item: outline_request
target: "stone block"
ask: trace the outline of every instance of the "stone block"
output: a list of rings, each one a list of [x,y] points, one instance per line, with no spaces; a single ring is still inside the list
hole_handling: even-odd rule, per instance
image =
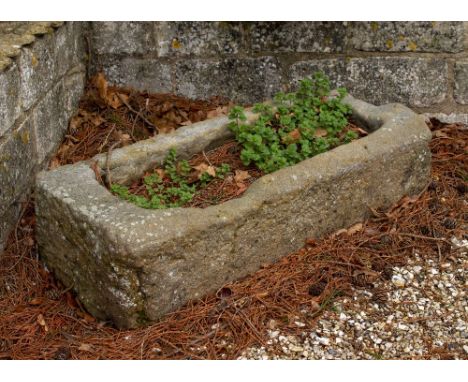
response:
[[[424,113],[424,115],[427,119],[431,118],[435,118],[441,122],[450,124],[457,123],[461,123],[467,125],[468,125],[468,113],[448,113],[450,114],[442,113]]]
[[[84,38],[83,34],[84,30],[82,22],[67,22],[55,32],[54,55],[57,66],[57,77],[62,76],[70,69],[84,62],[85,56],[84,58],[85,53]]]
[[[324,72],[330,80],[331,86],[334,88],[347,86],[347,63],[345,59],[316,59],[318,60],[301,61],[296,63],[291,66],[290,75],[290,80],[291,90],[296,90],[298,86],[299,80],[312,76],[315,72],[320,71]]]
[[[347,67],[348,79],[348,88],[353,95],[379,105],[390,102],[401,102],[412,107],[430,107],[441,103],[446,99],[448,92],[448,63],[443,59],[391,57],[375,57],[371,58],[358,58],[349,60]]]
[[[37,38],[33,44],[23,48],[18,60],[21,84],[21,105],[24,110],[28,109],[41,98],[45,91],[52,87],[57,77],[57,67],[58,65],[55,54],[55,35],[52,33]]]
[[[229,58],[217,61],[197,60],[199,59],[181,61],[176,64],[176,93],[192,98],[207,98],[219,95],[240,103],[251,103],[258,102],[271,97],[281,90],[281,83],[282,79],[280,65],[277,59],[272,57],[243,58]]]
[[[391,102],[400,102],[412,107],[429,107],[439,104],[444,101],[448,93],[448,63],[443,59],[396,57],[368,57],[362,58],[320,60],[302,61],[291,66],[291,75],[290,80],[292,84],[318,70],[324,70],[330,77],[334,86],[345,86],[351,94],[372,103],[379,105]]]
[[[423,117],[398,104],[376,107],[349,97],[345,100],[352,106],[355,119],[361,121],[371,134],[365,137],[262,177],[255,181],[240,198],[206,208],[176,208],[164,210],[147,210],[120,199],[98,183],[89,161],[65,166],[39,174],[36,186],[37,236],[40,253],[47,265],[67,287],[73,287],[85,307],[100,320],[112,320],[119,328],[135,327],[158,319],[165,314],[181,307],[190,300],[200,298],[209,293],[213,293],[225,284],[253,273],[266,263],[273,262],[303,246],[305,238],[316,238],[366,219],[370,209],[389,207],[403,196],[418,194],[429,183],[431,154],[428,146],[431,136]],[[179,129],[174,133],[139,142],[115,151],[108,168],[122,170],[128,179],[136,176],[153,167],[157,158],[161,161],[163,148],[174,147],[179,153],[220,144],[220,137],[230,138],[226,116]],[[124,170],[118,165],[126,157]],[[99,164],[104,174],[107,167]]]
[[[20,126],[1,141],[0,146],[0,216],[6,213],[12,204],[24,193],[32,186],[32,178],[35,172],[36,156],[33,140],[33,125],[31,119],[26,119]]]
[[[6,208],[5,212],[0,213],[0,257],[4,248],[5,248],[8,237],[15,225],[15,222],[19,219],[22,208],[22,203],[18,202],[15,202]]]
[[[249,30],[251,49],[255,52],[318,52],[322,53],[343,52],[346,46],[346,23],[340,22],[254,22],[245,24]]]
[[[463,22],[400,22],[356,22],[352,23],[352,46],[356,49],[366,51],[397,52],[447,52],[454,53],[463,51],[464,47],[464,27]]]
[[[50,90],[39,104],[33,109],[32,113],[34,120],[35,133],[34,136],[36,140],[37,150],[37,164],[42,167],[58,147],[64,136],[68,126],[68,120],[69,114],[66,109],[66,101],[68,98],[67,94],[70,90],[65,88],[63,82],[60,82]]]
[[[2,72],[0,70],[0,139],[4,134],[12,126],[20,114],[19,89],[20,88],[19,73],[17,65],[13,64],[9,68]]]
[[[92,48],[95,54],[114,54],[123,55],[144,54],[157,51],[157,46],[154,37],[154,22],[92,22]]]
[[[454,97],[457,103],[465,105],[468,104],[468,60],[460,61],[455,63],[455,70],[454,68],[455,76],[455,82]]]
[[[172,69],[170,64],[161,62],[157,59],[149,59],[129,57],[121,58],[110,56],[100,57],[100,64],[107,79],[111,84],[120,86],[129,87],[142,91],[146,90],[150,92],[160,93],[173,92],[172,79]]]
[[[158,56],[185,56],[189,55],[206,57],[227,54],[237,54],[242,46],[241,22],[159,22],[155,24],[156,32],[156,36],[158,43]]]
[[[68,72],[66,76],[63,79],[64,93],[63,106],[68,120],[77,109],[81,98],[82,97],[86,81],[86,73],[85,69],[81,64]]]

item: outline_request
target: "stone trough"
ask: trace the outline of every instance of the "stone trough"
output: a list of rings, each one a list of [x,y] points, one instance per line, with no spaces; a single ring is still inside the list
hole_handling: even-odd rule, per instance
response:
[[[133,327],[153,321],[194,299],[215,291],[227,283],[245,276],[303,246],[305,238],[316,238],[366,219],[371,208],[388,207],[403,196],[419,193],[428,183],[430,172],[430,152],[428,145],[431,135],[422,117],[400,104],[393,104],[377,107],[349,97],[345,101],[351,105],[355,118],[370,132],[368,136],[260,178],[252,184],[242,197],[208,208],[178,208],[162,210],[147,210],[117,198],[97,181],[89,163],[96,161],[102,172],[110,171],[113,182],[127,183],[160,164],[172,146],[186,157],[215,146],[230,138],[226,116],[181,128],[174,133],[139,142],[112,152],[111,156],[101,155],[87,161],[41,173],[38,177],[36,194],[37,234],[41,255],[47,265],[66,286],[72,286],[89,312],[100,319],[113,321],[118,328]]]

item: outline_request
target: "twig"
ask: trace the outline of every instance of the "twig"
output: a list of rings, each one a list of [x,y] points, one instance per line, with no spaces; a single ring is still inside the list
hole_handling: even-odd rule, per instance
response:
[[[444,238],[438,238],[426,236],[414,234],[408,233],[396,233],[396,235],[401,236],[411,237],[416,238],[424,239],[438,241],[443,241],[450,244],[450,242]]]
[[[203,149],[202,153],[205,159],[208,163],[211,167],[212,165],[212,164],[208,158],[204,150]]]
[[[99,153],[101,153],[103,148],[104,148],[107,143],[109,138],[111,134],[114,130],[116,125],[114,124],[113,123],[112,127],[109,132],[106,136],[104,140],[99,149]]]
[[[121,94],[117,93],[118,98],[122,101],[127,108],[138,116],[150,126],[158,133],[159,133],[159,130],[157,126],[152,123],[146,118],[138,111],[137,111],[126,101],[124,97],[121,96]]]

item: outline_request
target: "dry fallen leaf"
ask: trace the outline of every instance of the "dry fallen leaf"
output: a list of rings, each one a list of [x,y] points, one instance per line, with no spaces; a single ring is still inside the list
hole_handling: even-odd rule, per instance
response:
[[[122,102],[116,93],[112,92],[111,92],[106,96],[105,100],[108,105],[114,109],[116,109],[122,106]]]
[[[107,96],[108,86],[107,82],[102,72],[101,72],[96,75],[95,79],[95,83],[97,90],[98,88],[99,95],[101,99],[105,100]]]
[[[155,171],[162,180],[164,178],[166,174],[164,170],[162,169],[156,169]]]
[[[347,230],[345,229],[340,229],[331,234],[332,239],[333,238],[340,235],[347,233]]]
[[[444,133],[444,132],[440,130],[436,130],[433,134],[433,136],[434,136],[438,138],[447,138],[448,136],[448,135]]]
[[[238,185],[243,183],[243,181],[248,179],[251,177],[249,173],[247,171],[241,170],[235,170],[235,174],[234,179],[235,181]]]
[[[30,305],[39,305],[43,303],[44,302],[44,298],[40,297],[36,297],[38,298],[33,298],[30,302],[29,301]]]
[[[213,166],[209,165],[205,163],[200,163],[202,164],[193,167],[198,173],[199,180],[204,173],[208,173],[210,176],[215,177],[216,175],[216,168]]]
[[[327,136],[328,133],[327,130],[326,130],[322,128],[317,128],[314,134],[315,137],[323,137]]]
[[[246,184],[242,183],[237,183],[237,187],[238,187],[236,194],[237,195],[239,195],[243,193],[248,187]]]
[[[361,128],[357,127],[353,127],[351,130],[356,132],[363,136],[367,136],[368,134],[369,133],[365,130]]]
[[[60,160],[57,158],[53,158],[50,163],[49,166],[49,168],[50,170],[60,167]]]
[[[213,118],[224,115],[227,115],[227,111],[228,109],[225,105],[224,107],[220,106],[216,108],[216,109],[208,111],[207,114],[207,119]]]
[[[81,343],[79,347],[78,346],[78,350],[83,351],[91,351],[92,348],[91,345],[85,343]]]
[[[128,100],[128,96],[124,94],[111,91],[109,91],[107,82],[102,72],[96,75],[95,79],[95,83],[98,90],[99,96],[106,104],[114,109],[116,109],[121,106],[123,102]]]
[[[346,230],[347,234],[350,236],[362,230],[363,226],[363,224],[361,223],[357,223]]]
[[[89,121],[95,126],[97,127],[99,126],[106,121],[104,118],[99,115],[95,113],[91,113],[89,117]]]
[[[48,327],[42,314],[39,314],[37,318],[37,321],[40,326],[42,326],[45,332],[48,332]]]

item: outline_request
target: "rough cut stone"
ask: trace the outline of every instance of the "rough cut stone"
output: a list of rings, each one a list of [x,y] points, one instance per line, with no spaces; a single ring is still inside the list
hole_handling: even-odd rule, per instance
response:
[[[454,97],[457,103],[466,105],[468,102],[468,61],[466,60],[464,61],[459,61],[455,63],[455,82]]]
[[[10,231],[12,223],[11,222],[17,221],[20,216],[21,210],[21,203],[18,201],[14,201],[13,204],[7,207],[5,212],[0,212],[0,256],[5,246]]]
[[[94,52],[98,54],[143,54],[157,51],[157,46],[154,37],[154,22],[92,22],[92,44]]]
[[[468,113],[452,113],[448,114],[442,113],[424,113],[424,115],[427,119],[431,118],[435,118],[439,120],[440,122],[445,123],[461,123],[467,125],[468,125]]]
[[[0,143],[0,216],[6,213],[10,207],[32,184],[31,180],[35,169],[36,157],[33,141],[33,129],[31,119],[26,119],[18,128],[9,135],[4,142]]]
[[[128,57],[116,60],[112,55],[101,58],[101,64],[107,79],[111,84],[130,87],[134,88],[141,91],[147,91],[159,93],[173,92],[171,66],[172,65],[160,62],[158,59],[148,59]]]
[[[54,54],[57,65],[57,76],[62,76],[72,68],[85,62],[84,52],[85,52],[83,31],[84,33],[84,26],[82,22],[69,22],[65,24],[55,32],[54,41]]]
[[[193,98],[207,98],[218,95],[227,97],[237,102],[244,103],[257,102],[272,96],[281,90],[281,84],[282,80],[280,66],[276,58],[270,57],[260,57],[243,59],[231,58],[218,61],[192,60],[181,61],[176,64],[176,92],[185,96]]]
[[[463,22],[354,22],[352,25],[352,44],[355,49],[367,51],[396,52],[402,51],[417,52],[449,52],[453,53],[463,51],[464,37],[464,27]]]
[[[305,61],[294,64],[291,68],[291,84],[296,84],[298,80],[307,76],[318,70],[323,70],[330,76],[333,86],[345,86],[351,94],[372,103],[379,105],[390,102],[401,102],[414,107],[429,107],[439,104],[446,99],[448,91],[448,64],[442,59],[395,57],[369,57],[365,58],[336,59]]]
[[[241,26],[239,22],[160,22],[156,24],[156,34],[158,42],[158,56],[176,56],[193,55],[205,57],[226,54],[237,54],[241,47],[242,43],[242,39]]]
[[[0,139],[4,134],[13,124],[20,114],[19,93],[19,75],[18,68],[15,63],[9,67],[6,71],[0,73]]]
[[[21,52],[21,47],[30,44],[35,41],[35,36],[38,36],[53,32],[55,28],[61,26],[64,22],[0,22],[0,71],[6,69],[12,62],[11,58],[18,56]]]
[[[29,109],[33,104],[37,102],[48,89],[53,86],[54,81],[57,77],[57,61],[55,55],[55,42],[54,35],[45,35],[36,40],[31,46],[23,47],[22,52],[18,60],[20,72],[21,86],[21,105],[24,110]]]
[[[85,74],[82,67],[77,67],[76,72],[72,72],[55,86],[33,110],[32,113],[34,119],[36,144],[38,153],[37,158],[37,165],[42,166],[55,152],[67,131],[68,125],[68,120],[76,109],[84,88]]]
[[[254,182],[242,197],[208,208],[177,208],[165,210],[146,210],[119,199],[98,183],[88,161],[62,167],[39,175],[36,190],[37,236],[41,255],[47,265],[66,286],[73,286],[85,307],[99,319],[111,319],[119,327],[132,327],[152,321],[194,299],[215,291],[226,283],[254,272],[263,264],[274,261],[302,246],[306,238],[317,237],[363,220],[370,209],[390,206],[405,194],[418,194],[429,181],[431,156],[428,145],[431,135],[422,117],[397,104],[376,107],[348,97],[347,102],[352,106],[356,120],[363,122],[372,133],[366,137],[263,177]],[[129,179],[137,175],[134,170],[143,171],[154,166],[156,161],[161,159],[160,144],[166,149],[171,142],[178,152],[212,146],[230,134],[226,126],[226,118],[222,117],[177,130],[172,134],[140,142],[115,151],[109,161],[109,169]]]
[[[340,22],[254,22],[245,24],[249,27],[251,48],[253,51],[272,52],[319,52],[323,53],[338,52],[343,52],[346,45],[346,23]]]
[[[334,88],[339,87],[343,87],[348,84],[347,61],[346,59],[316,59],[318,60],[302,61],[298,62],[292,65],[290,71],[290,80],[291,90],[297,90],[300,80],[311,76],[318,71],[323,71],[326,76],[330,79],[330,82]]]

